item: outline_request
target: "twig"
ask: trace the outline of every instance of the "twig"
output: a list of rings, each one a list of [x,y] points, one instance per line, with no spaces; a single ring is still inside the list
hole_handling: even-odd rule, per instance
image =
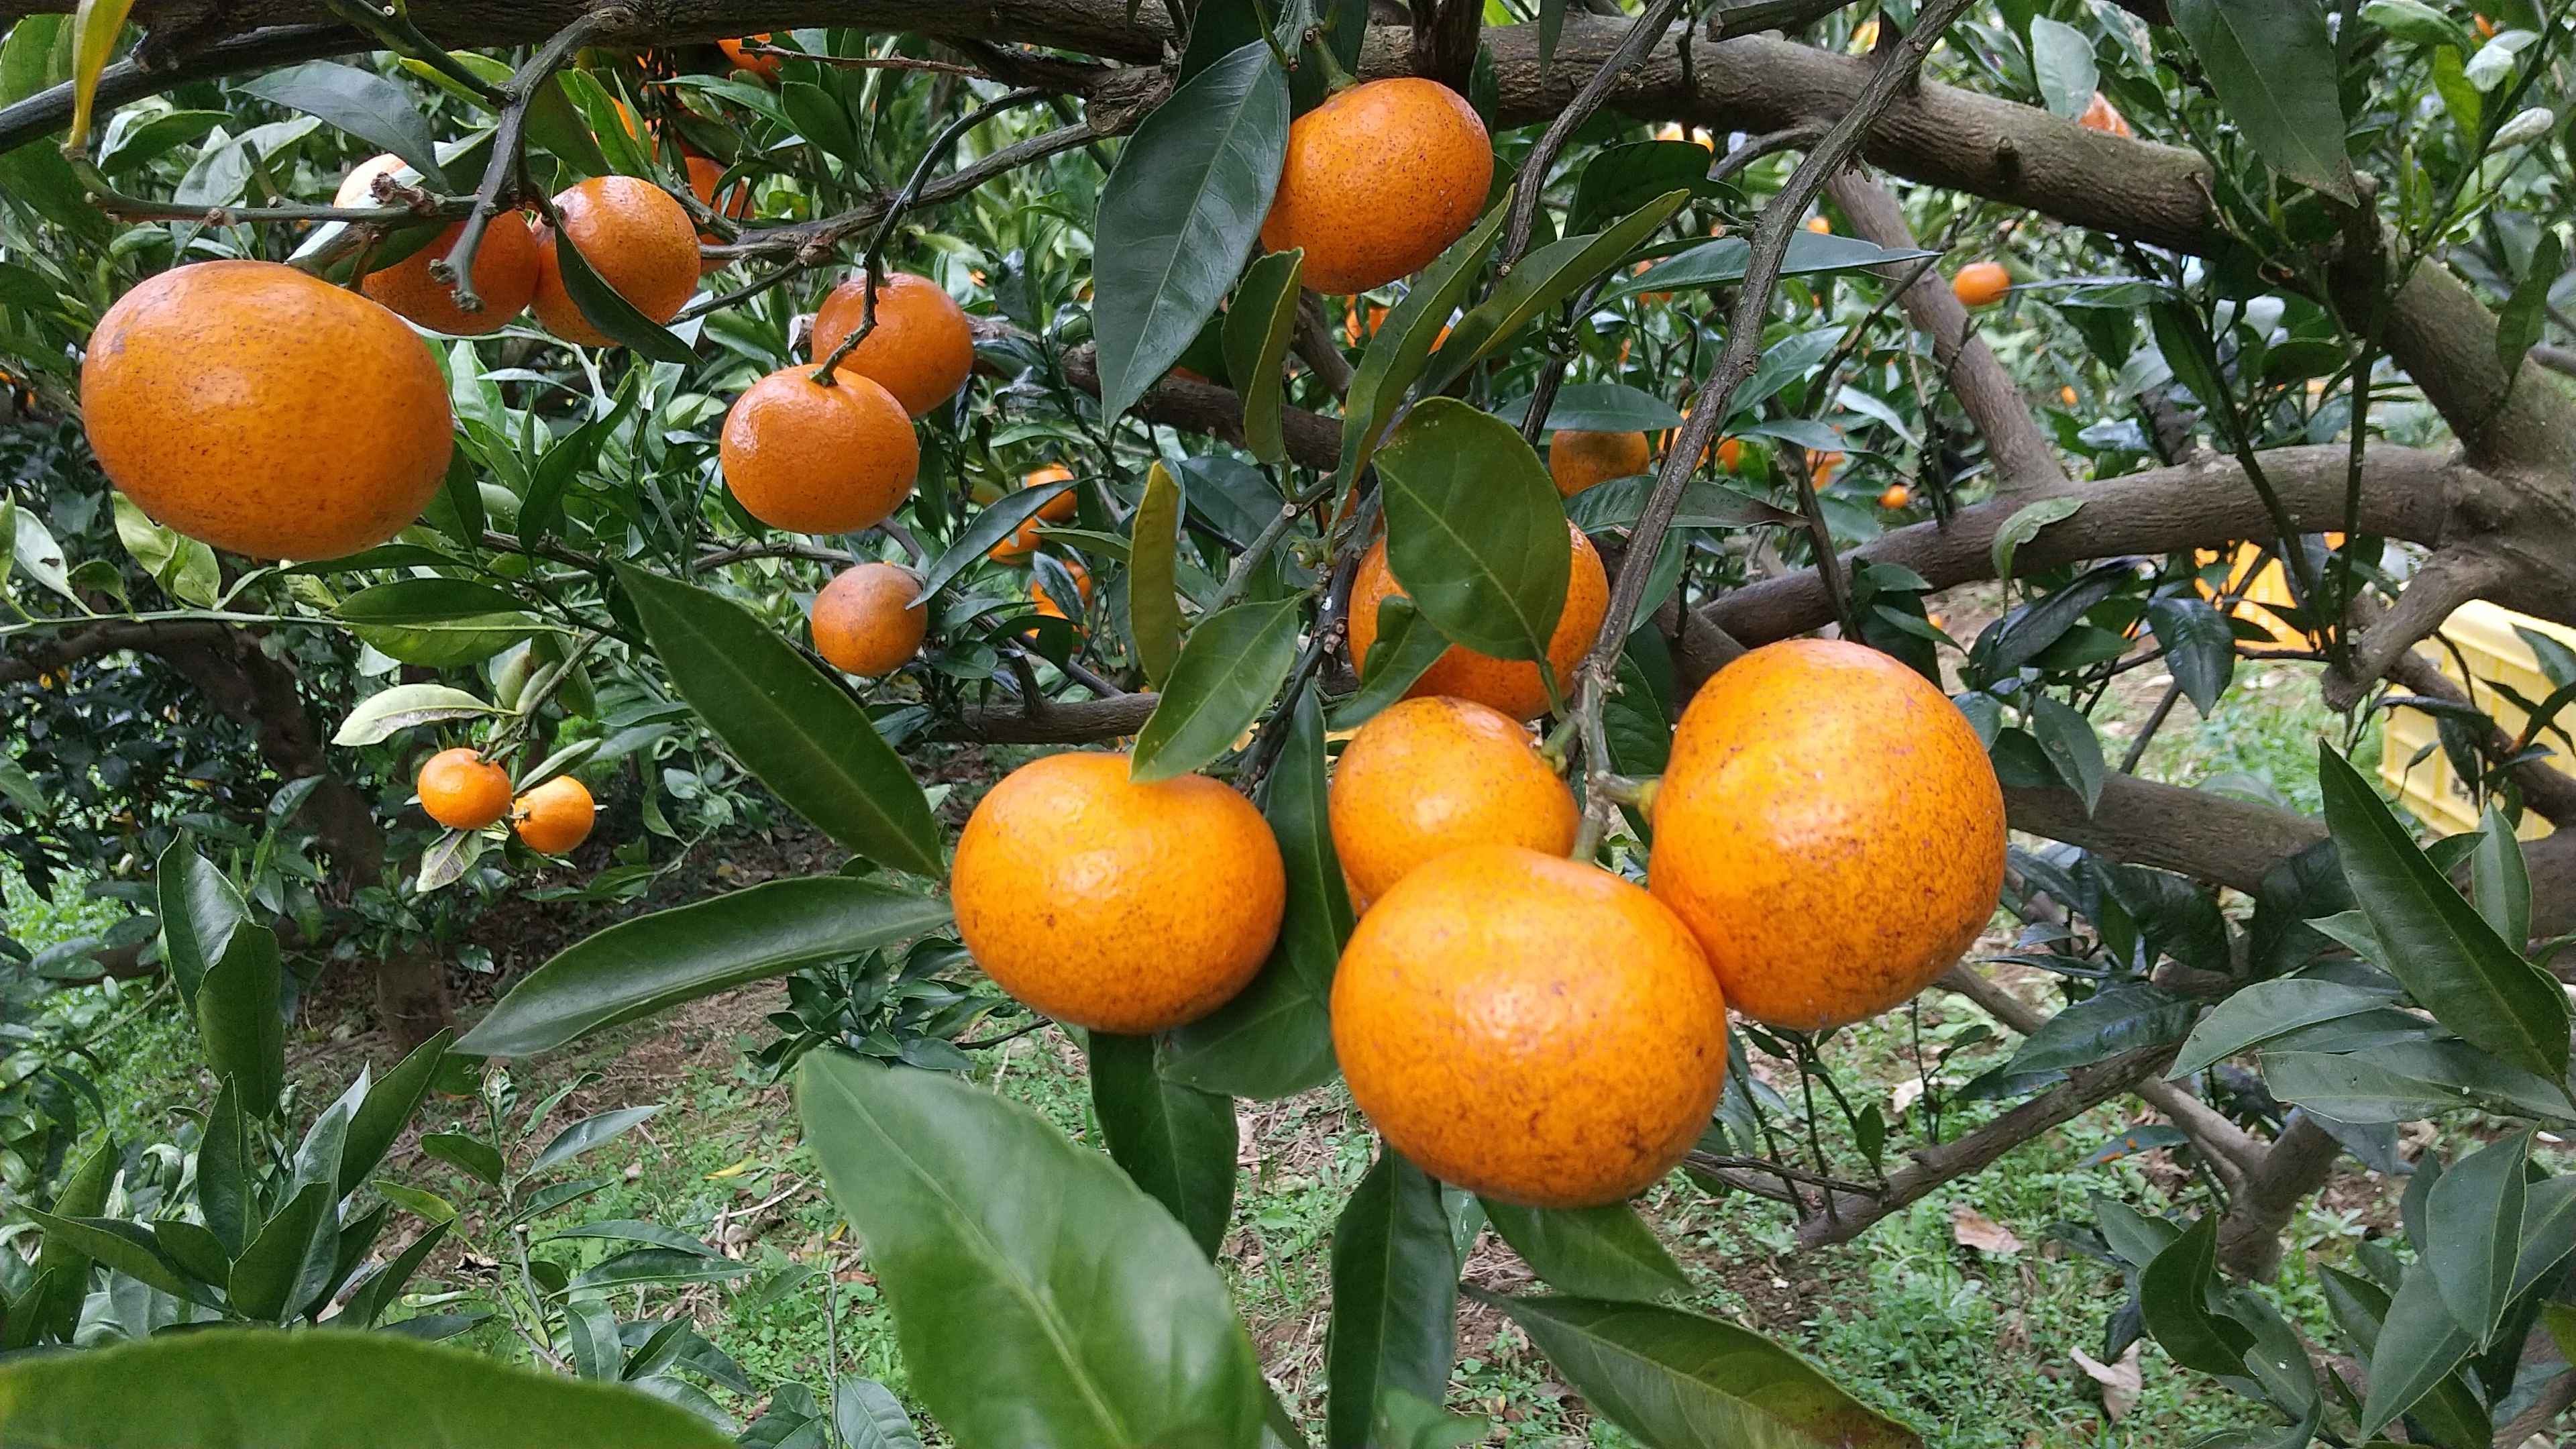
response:
[[[788,49],[767,43],[744,43],[739,48],[743,53],[806,60],[837,69],[888,69],[929,72],[981,78],[986,74],[977,67],[948,62],[899,56],[838,57]]]
[[[873,198],[852,210],[812,221],[753,231],[737,243],[701,248],[706,257],[728,261],[752,257],[784,255],[812,262],[828,257],[844,237],[879,224],[888,203],[884,198]],[[965,195],[996,176],[1090,142],[1097,137],[1087,124],[1076,123],[1012,144],[923,187],[913,206],[938,205]]]
[[[522,165],[528,111],[537,93],[571,57],[594,38],[628,27],[635,17],[621,7],[611,7],[585,12],[549,39],[502,87],[503,102],[484,176],[455,242],[444,256],[429,263],[432,278],[451,287],[458,310],[471,314],[483,309],[483,301],[473,287],[472,271],[485,231],[502,208],[501,198]]]
[[[1548,127],[1523,162],[1508,219],[1497,253],[1496,283],[1507,277],[1527,246],[1552,165],[1570,138],[1591,116],[1619,80],[1644,59],[1668,31],[1674,17],[1682,7],[1682,0],[1652,0],[1632,23],[1620,42]]]

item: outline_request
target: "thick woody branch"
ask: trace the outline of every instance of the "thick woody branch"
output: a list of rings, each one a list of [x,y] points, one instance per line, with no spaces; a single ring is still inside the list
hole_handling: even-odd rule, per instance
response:
[[[2341,712],[2357,707],[2368,688],[2417,643],[2437,631],[2457,608],[2495,589],[2506,578],[2507,563],[2493,555],[2463,546],[2440,549],[2409,579],[2401,595],[2364,631],[2352,653],[2350,673],[2329,669],[2324,681],[2324,696],[2329,707]]]
[[[1102,699],[1055,703],[1040,696],[1026,696],[1023,705],[974,706],[932,728],[932,737],[946,740],[992,744],[1080,744],[1132,735],[1140,729],[1160,697],[1151,693],[1133,693]]]
[[[2323,823],[2276,807],[2120,774],[2108,774],[2093,812],[2086,814],[2081,799],[2061,787],[2042,789],[2008,788],[2005,793],[2009,824],[2016,829],[2069,843],[2116,861],[2167,870],[2253,895],[2274,866],[2327,835]]]
[[[1136,417],[1189,431],[1212,435],[1236,446],[1245,446],[1240,398],[1228,388],[1168,376],[1144,394],[1129,411]],[[1299,408],[1282,407],[1282,427],[1288,451],[1296,463],[1329,470],[1339,460],[1340,420]],[[1095,349],[1087,344],[1067,352],[1062,366],[1071,385],[1096,398],[1100,388]]]
[[[2324,1185],[2342,1149],[2340,1143],[2303,1110],[2293,1109],[2278,1137],[2265,1152],[2258,1170],[2248,1174],[2230,1203],[2219,1230],[2218,1262],[2232,1272],[2252,1280],[2267,1281],[2278,1271],[2283,1249],[2282,1236],[2299,1204]]]

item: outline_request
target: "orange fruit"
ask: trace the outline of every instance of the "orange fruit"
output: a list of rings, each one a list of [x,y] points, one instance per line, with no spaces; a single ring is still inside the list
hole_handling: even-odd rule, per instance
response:
[[[1822,489],[1848,462],[1847,456],[1839,450],[1809,454],[1810,477],[1813,485]]]
[[[1042,1013],[1096,1030],[1130,1034],[1154,1033],[1201,1017],[1234,996],[1259,969],[1277,936],[1285,901],[1284,867],[1275,838],[1258,811],[1230,788],[1197,774],[1144,785],[1131,782],[1124,754],[1081,752],[1043,757],[1009,774],[978,803],[959,838],[949,882],[960,934],[979,964],[1003,989]]]
[[[341,557],[386,541],[412,521],[442,484],[450,455],[452,424],[445,381],[422,339],[385,307],[296,269],[265,261],[219,260],[178,267],[144,280],[108,309],[89,339],[79,387],[87,437],[107,476],[153,519],[218,548],[255,557],[313,560]]]
[[[993,561],[1014,565],[1026,563],[1039,545],[1038,530],[1049,523],[1064,523],[1073,520],[1078,510],[1078,501],[1072,490],[1066,490],[1040,506],[1038,511],[989,551],[987,557]],[[1048,464],[1024,474],[1023,488],[1073,478],[1072,471],[1060,464]]]
[[[566,235],[600,279],[654,323],[669,323],[694,292],[700,272],[697,232],[686,210],[661,188],[634,176],[610,175],[580,181],[552,199]],[[582,315],[562,283],[552,227],[541,225],[537,229],[539,276],[532,306],[540,320],[554,335],[576,344],[598,347],[613,344]]]
[[[1071,618],[1058,601],[1049,596],[1042,583],[1033,577],[1030,583],[1029,591],[1038,613],[1057,618]],[[1062,560],[1064,566],[1074,581],[1078,596],[1077,612],[1087,608],[1092,596],[1092,584],[1086,569],[1078,561]]]
[[[683,158],[692,193],[701,204],[730,219],[742,220],[753,214],[751,188],[747,182],[737,181],[721,205],[717,198],[717,189],[728,168],[709,157],[692,153]],[[702,257],[698,267],[701,277],[727,264],[721,258]],[[720,244],[724,239],[712,231],[700,230],[697,235],[702,244]]]
[[[1643,432],[1596,432],[1560,429],[1551,434],[1549,461],[1550,473],[1561,496],[1569,497],[1608,480],[1646,472],[1653,455],[1649,441]]]
[[[450,335],[477,336],[499,331],[529,306],[537,286],[539,264],[535,239],[521,213],[505,210],[491,218],[479,243],[473,266],[473,283],[483,309],[469,314],[458,307],[451,287],[432,278],[429,265],[449,254],[464,226],[461,221],[449,226],[434,241],[400,261],[369,272],[360,283],[365,295],[424,329]],[[333,204],[344,208],[379,205],[371,187],[376,176],[393,173],[404,165],[399,157],[382,153],[352,169],[335,193]]]
[[[1404,77],[1362,83],[1342,90],[1291,123],[1284,169],[1260,234],[1263,247],[1274,252],[1304,247],[1303,286],[1337,295],[1363,292],[1419,270],[1470,229],[1484,206],[1495,166],[1491,144],[1481,120],[1463,97],[1432,80]]]
[[[1972,308],[1988,306],[2002,299],[2011,287],[2010,273],[2000,264],[1992,262],[1975,262],[1961,268],[1952,280],[1952,290],[1959,301]]]
[[[2127,139],[2133,135],[2132,129],[2108,97],[2097,89],[2086,109],[2078,118],[2078,125]]]
[[[541,783],[519,797],[512,812],[513,827],[521,841],[541,854],[562,855],[577,847],[591,831],[595,813],[593,797],[584,785],[572,775],[558,775]]]
[[[2077,391],[2071,384],[2061,387],[2060,398],[2061,402],[2065,407],[2072,408],[2078,406],[2080,399]]]
[[[736,500],[757,519],[775,528],[818,534],[853,532],[873,526],[891,515],[912,494],[919,466],[919,444],[909,418],[893,395],[869,378],[840,373],[831,387],[813,383],[808,367],[792,366],[769,374],[735,400],[721,429],[719,455],[723,475]]]
[[[1832,227],[1830,222],[1826,217],[1819,215],[1808,219],[1804,224],[1806,229],[1817,234],[1832,234]]]
[[[817,652],[837,668],[851,674],[874,677],[889,674],[916,657],[927,633],[927,604],[913,602],[919,592],[919,579],[909,571],[891,563],[873,562],[856,566],[835,576],[814,599],[809,622]]]
[[[1535,662],[1499,659],[1452,644],[1407,692],[1407,697],[1447,695],[1483,704],[1517,720],[1533,719],[1549,711],[1546,691]],[[1608,606],[1609,584],[1598,554],[1580,529],[1568,523],[1573,557],[1567,597],[1547,650],[1561,691],[1571,690],[1572,672],[1594,641]],[[1377,634],[1377,608],[1385,596],[1402,593],[1387,564],[1383,537],[1364,555],[1354,578],[1348,618],[1348,642],[1352,661],[1363,664]]]
[[[416,792],[424,809],[436,822],[454,829],[476,829],[501,819],[510,812],[512,801],[511,781],[507,772],[472,749],[460,747],[439,751],[423,764],[416,777]]]
[[[1740,439],[1730,437],[1720,440],[1715,446],[1716,459],[1723,471],[1731,474],[1740,472],[1743,445]]]
[[[1700,690],[1683,714],[1652,810],[1651,889],[1696,935],[1735,1010],[1781,1028],[1812,1030],[1858,1021],[1909,1000],[1957,959],[1988,922],[1998,900],[2006,847],[2003,802],[1993,768],[1972,726],[1935,685],[1887,655],[1847,641],[1796,639],[1764,646],[1727,665]]]
[[[1908,506],[1910,499],[1910,489],[1902,484],[1894,484],[1884,490],[1877,500],[1880,508],[1891,511],[1900,510]]]
[[[747,43],[767,45],[771,38],[768,32],[744,37],[718,40],[718,47],[738,70],[748,72],[764,80],[774,82],[779,78],[782,66],[778,57],[745,49]]]
[[[1534,1207],[1571,1208],[1620,1201],[1653,1184],[1681,1160],[1706,1127],[1722,1087],[1727,1055],[1725,1004],[1717,981],[1684,925],[1644,890],[1594,866],[1508,845],[1483,843],[1445,854],[1407,875],[1363,916],[1341,956],[1329,1000],[1335,1050],[1353,1098],[1391,1146],[1442,1182]]]
[[[1341,865],[1357,898],[1375,900],[1413,869],[1454,849],[1473,844],[1506,843],[1560,856],[1572,849],[1581,816],[1571,791],[1539,755],[1523,725],[1484,705],[1444,696],[1401,700],[1368,720],[1342,750],[1329,790],[1329,825]]]
[[[915,418],[954,397],[967,381],[974,365],[973,338],[964,312],[942,287],[925,277],[890,271],[877,282],[874,327],[839,364],[839,370],[874,379],[895,395]],[[866,305],[864,275],[841,283],[822,302],[813,326],[812,344],[817,360],[829,356],[859,326]]]

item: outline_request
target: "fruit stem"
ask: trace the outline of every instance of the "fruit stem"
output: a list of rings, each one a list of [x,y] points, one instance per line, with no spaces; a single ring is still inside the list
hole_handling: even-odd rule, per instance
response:
[[[631,24],[633,17],[621,7],[612,6],[584,12],[549,39],[500,88],[502,103],[485,172],[456,240],[444,256],[429,263],[432,278],[451,287],[456,307],[469,314],[482,310],[483,301],[473,288],[472,272],[485,230],[501,209],[501,197],[524,164],[524,142],[529,110],[535,98],[557,70],[591,39]]]

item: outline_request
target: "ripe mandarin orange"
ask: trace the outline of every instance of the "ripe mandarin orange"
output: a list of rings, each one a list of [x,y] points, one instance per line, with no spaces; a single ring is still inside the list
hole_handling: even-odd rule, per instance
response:
[[[894,394],[914,417],[922,416],[956,395],[968,379],[974,365],[973,338],[964,312],[941,286],[926,277],[891,271],[878,281],[874,327],[839,364],[840,371],[874,379]],[[814,321],[812,345],[816,359],[828,356],[860,325],[865,309],[865,275],[841,283],[824,299]]]
[[[456,829],[477,829],[507,816],[513,800],[509,773],[471,749],[459,747],[440,751],[423,764],[416,777],[416,792],[425,811],[438,823]]]
[[[651,321],[667,324],[696,289],[700,261],[696,230],[685,208],[660,188],[635,176],[614,175],[585,179],[557,195],[553,202],[567,236],[598,277]],[[539,278],[532,305],[541,322],[557,336],[582,346],[609,346],[611,341],[588,322],[563,286],[552,227],[537,227]]]
[[[2005,855],[2004,807],[1996,776],[1972,726],[1936,687],[1897,660],[1854,642],[1801,639],[1765,645],[1725,667],[1701,689],[1684,712],[1654,805],[1650,889],[1691,927],[1737,1011],[1782,1028],[1811,1030],[1858,1021],[1909,1000],[1958,958],[1989,920],[1998,899]]]
[[[1065,490],[1041,505],[1039,510],[987,553],[992,561],[1015,565],[1026,563],[1039,545],[1038,530],[1047,524],[1071,522],[1078,510],[1078,501],[1073,490]],[[1023,488],[1071,479],[1074,474],[1061,464],[1047,464],[1024,475]]]
[[[814,599],[809,624],[818,653],[837,668],[852,674],[874,677],[889,674],[917,656],[927,631],[927,604],[914,603],[920,580],[909,571],[891,563],[873,562],[856,566],[835,576]]]
[[[2080,399],[2077,389],[2070,385],[2061,387],[2060,400],[2063,406],[2073,409],[2079,405]]]
[[[739,221],[751,216],[753,201],[748,181],[736,181],[720,205],[716,191],[728,168],[708,156],[691,153],[684,160],[692,192],[702,205],[729,219]],[[727,265],[722,258],[702,257],[698,265],[701,277]],[[724,239],[715,232],[702,230],[697,234],[702,244],[721,244]]]
[[[1547,695],[1535,662],[1499,659],[1452,644],[1407,692],[1407,697],[1446,695],[1478,702],[1520,721],[1547,713]],[[1607,609],[1610,586],[1596,550],[1578,528],[1569,524],[1573,557],[1567,597],[1547,651],[1561,690],[1570,688],[1573,670],[1593,643]],[[1385,544],[1382,538],[1364,555],[1354,578],[1348,619],[1350,658],[1363,663],[1377,635],[1377,608],[1385,596],[1402,593],[1387,564]]]
[[[151,517],[193,538],[252,557],[315,560],[344,556],[386,541],[415,518],[444,480],[452,442],[447,386],[424,342],[397,317],[372,301],[290,267],[264,261],[222,260],[177,267],[136,285],[106,312],[90,338],[81,373],[83,420],[93,450],[110,479]]]
[[[1259,969],[1277,935],[1286,899],[1283,862],[1268,824],[1245,799],[1216,781],[1195,774],[1144,785],[1130,781],[1126,755],[1086,752],[1046,756],[1007,775],[975,808],[958,841],[950,884],[959,930],[978,963],[1006,991],[1040,1012],[1096,1030],[1138,1035],[1168,1029],[1207,1014],[1237,993]]]
[[[579,780],[569,775],[559,775],[545,781],[519,797],[512,812],[514,830],[525,845],[543,854],[562,855],[577,847],[592,830],[595,811],[593,796]]]
[[[1032,576],[1029,591],[1037,613],[1058,618],[1072,618],[1058,601],[1051,597],[1038,578]],[[1063,560],[1063,565],[1074,582],[1079,601],[1075,613],[1086,609],[1092,597],[1092,585],[1087,570],[1076,560]]]
[[[1808,219],[1805,223],[1805,229],[1813,233],[1824,235],[1832,234],[1833,229],[1830,222],[1826,217],[1819,215]]]
[[[539,266],[537,244],[523,216],[515,210],[496,214],[486,227],[473,263],[473,284],[483,308],[470,314],[457,306],[452,287],[431,277],[431,263],[448,255],[463,228],[461,221],[446,228],[437,239],[402,260],[370,271],[360,283],[365,295],[425,329],[450,335],[477,336],[499,331],[530,305],[537,287]],[[371,189],[375,176],[393,173],[404,165],[398,157],[383,153],[353,168],[334,196],[334,206],[360,207],[380,204]]]
[[[2133,136],[2132,128],[2111,101],[2101,91],[2095,91],[2086,110],[2078,118],[2079,124],[2087,128],[2125,138]]]
[[[768,45],[772,37],[767,32],[738,38],[718,40],[717,45],[737,69],[750,73],[764,80],[775,82],[780,76],[782,63],[778,57],[746,49],[747,44]]]
[[[2001,300],[2011,288],[2010,273],[2000,264],[1992,262],[1975,262],[1961,268],[1951,281],[1955,298],[1969,307],[1984,307]]]
[[[1879,497],[1878,504],[1880,508],[1891,511],[1903,509],[1910,503],[1910,489],[1904,484],[1894,484],[1885,489]]]
[[[1730,437],[1720,440],[1714,449],[1717,462],[1722,470],[1731,474],[1740,472],[1743,445],[1740,439]]]
[[[769,374],[740,396],[729,411],[720,435],[719,457],[726,483],[745,510],[771,527],[816,534],[852,532],[874,526],[892,514],[913,491],[919,466],[918,442],[911,421],[893,395],[868,378],[839,373],[833,386],[814,384],[808,367],[792,366]]]
[[[1495,164],[1489,138],[1478,115],[1463,97],[1434,81],[1405,77],[1363,83],[1342,90],[1291,124],[1284,168],[1260,238],[1266,250],[1305,249],[1302,284],[1317,291],[1340,294],[1363,292],[1417,271],[1471,228],[1485,203]]]
[[[1356,896],[1366,901],[1382,897],[1401,877],[1430,860],[1466,845],[1501,842],[1561,856],[1572,848],[1580,818],[1572,792],[1539,755],[1523,725],[1484,705],[1443,696],[1401,700],[1368,720],[1342,750],[1329,790],[1329,824],[1340,863]]]
[[[1570,497],[1602,482],[1645,472],[1652,458],[1651,445],[1643,432],[1601,432],[1561,429],[1551,435],[1548,465],[1560,496]]]
[[[1352,1096],[1391,1145],[1440,1181],[1530,1206],[1566,1208],[1620,1201],[1651,1185],[1679,1162],[1704,1130],[1722,1087],[1727,1055],[1724,1001],[1717,980],[1683,924],[1644,890],[1599,868],[1515,846],[1484,843],[1445,854],[1406,875],[1363,916],[1340,958],[1329,1001],[1335,1048]]]
[[[1839,450],[1808,454],[1811,480],[1814,486],[1821,488],[1831,481],[1848,462],[1847,456]]]

